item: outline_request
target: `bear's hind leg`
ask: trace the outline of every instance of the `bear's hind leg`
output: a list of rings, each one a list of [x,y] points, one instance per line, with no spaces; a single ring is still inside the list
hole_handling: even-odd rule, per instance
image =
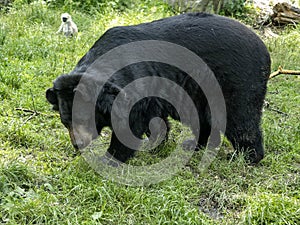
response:
[[[211,131],[211,127],[210,123],[206,119],[202,118],[200,124],[200,134],[198,130],[198,128],[194,128],[194,130],[192,125],[193,134],[199,133],[199,138],[198,139],[197,144],[195,139],[189,139],[184,141],[183,144],[183,149],[188,150],[197,150],[206,148]],[[196,136],[195,138],[197,138]]]

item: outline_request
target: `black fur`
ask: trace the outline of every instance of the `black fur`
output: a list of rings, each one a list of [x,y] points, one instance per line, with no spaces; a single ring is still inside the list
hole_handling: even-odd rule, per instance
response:
[[[236,21],[223,17],[207,14],[197,13],[195,14],[185,14],[138,25],[112,28],[104,34],[78,63],[74,70],[69,74],[58,77],[54,82],[54,87],[47,90],[47,100],[59,110],[62,122],[70,131],[72,142],[75,147],[80,147],[72,138],[72,104],[75,90],[80,79],[90,65],[100,56],[112,49],[123,44],[143,40],[159,40],[178,44],[192,51],[203,59],[214,73],[222,89],[225,98],[227,115],[227,125],[225,134],[237,151],[247,151],[247,158],[253,163],[259,162],[264,156],[263,142],[260,127],[262,108],[265,95],[268,77],[270,70],[270,58],[266,47],[256,34],[245,26]],[[199,147],[206,145],[211,131],[210,112],[205,96],[198,85],[187,74],[172,66],[155,62],[144,62],[130,65],[117,72],[104,87],[98,98],[94,117],[96,122],[98,135],[104,126],[111,126],[110,115],[112,102],[121,89],[135,79],[145,76],[157,76],[169,79],[183,87],[192,99],[197,107],[201,129],[198,143]],[[144,133],[149,134],[148,124],[151,118],[159,116],[167,122],[168,115],[177,120],[178,115],[174,108],[165,100],[158,98],[147,98],[135,105],[130,115],[130,123],[132,131],[137,137],[141,137]],[[113,132],[108,152],[123,162],[134,155],[134,151],[123,145],[118,139]],[[171,90],[173,87],[166,87],[165,91]],[[185,101],[179,97],[177,101]],[[97,134],[92,134],[94,139]],[[96,85],[92,83],[87,85]]]

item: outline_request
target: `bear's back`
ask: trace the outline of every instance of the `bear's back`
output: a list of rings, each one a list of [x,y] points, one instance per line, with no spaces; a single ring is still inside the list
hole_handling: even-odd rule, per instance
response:
[[[235,67],[236,73],[240,73],[245,70],[244,76],[248,79],[254,74],[261,74],[262,67],[266,67],[266,74],[268,73],[270,62],[270,56],[264,44],[256,34],[244,25],[237,21],[229,18],[205,13],[187,13],[147,23],[129,26],[121,26],[112,28],[106,31],[98,40],[89,51],[79,62],[72,73],[82,73],[99,57],[118,46],[138,41],[151,40],[155,40],[169,42],[182,46],[192,51],[202,58],[217,75],[218,79],[223,79],[229,71],[233,71],[232,67]],[[237,76],[231,76],[232,78]]]

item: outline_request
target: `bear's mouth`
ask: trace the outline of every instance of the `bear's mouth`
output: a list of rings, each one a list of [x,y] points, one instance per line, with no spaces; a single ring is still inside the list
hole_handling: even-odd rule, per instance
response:
[[[98,137],[98,133],[94,132],[92,132],[84,126],[82,125],[77,125],[75,129],[74,127],[68,129],[72,144],[76,150],[80,149],[79,150],[84,148],[88,146],[92,141]]]

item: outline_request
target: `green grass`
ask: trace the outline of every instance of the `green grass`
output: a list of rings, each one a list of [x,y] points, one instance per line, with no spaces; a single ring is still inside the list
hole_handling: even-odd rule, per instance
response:
[[[225,141],[216,159],[204,173],[200,173],[197,164],[201,153],[195,154],[188,165],[172,178],[157,184],[139,187],[125,186],[108,180],[94,172],[80,155],[72,147],[66,130],[61,123],[59,117],[45,100],[45,90],[52,85],[52,81],[59,75],[71,71],[77,62],[106,29],[118,25],[136,24],[172,15],[163,4],[148,2],[133,9],[119,12],[106,8],[93,14],[78,10],[69,11],[80,30],[78,40],[68,39],[55,33],[59,26],[59,18],[61,10],[37,4],[17,6],[6,13],[0,11],[0,179],[0,224],[300,224],[300,218],[300,95],[300,77],[281,75],[269,81],[267,99],[271,105],[264,112],[262,124],[265,138],[266,158],[257,166],[248,166],[240,156],[234,161],[227,161],[225,154],[233,148]],[[265,41],[272,56],[274,71],[280,65],[287,69],[300,70],[300,37],[299,28],[284,30],[279,38]],[[157,153],[158,157],[164,158],[170,149],[178,131],[176,125],[170,141],[162,153]],[[17,109],[28,109],[39,112],[37,115]],[[146,162],[151,163],[154,159],[147,155]],[[131,162],[143,164],[138,157]],[[285,114],[277,113],[274,109],[280,111]]]

